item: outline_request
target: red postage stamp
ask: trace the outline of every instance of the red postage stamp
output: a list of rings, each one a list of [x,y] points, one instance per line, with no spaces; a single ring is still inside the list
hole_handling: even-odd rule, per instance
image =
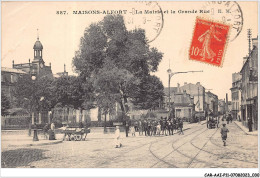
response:
[[[218,67],[222,66],[225,49],[227,44],[230,27],[229,25],[203,19],[199,18],[196,18],[196,21],[192,40],[189,52],[189,56],[190,60],[194,60],[207,63],[213,65],[218,66]]]

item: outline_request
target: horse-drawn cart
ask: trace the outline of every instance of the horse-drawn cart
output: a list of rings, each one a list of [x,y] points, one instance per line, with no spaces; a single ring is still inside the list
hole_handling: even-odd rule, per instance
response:
[[[63,130],[64,136],[64,140],[66,137],[67,136],[68,136],[68,140],[70,141],[75,140],[73,141],[78,141],[85,140],[88,133],[90,133],[90,129],[88,128],[65,128],[67,129]]]

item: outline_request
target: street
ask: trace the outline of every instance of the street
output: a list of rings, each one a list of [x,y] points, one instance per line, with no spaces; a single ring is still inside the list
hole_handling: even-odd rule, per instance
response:
[[[207,129],[206,124],[202,124],[194,123],[189,125],[182,136],[176,133],[172,136],[162,136],[150,137],[140,136],[124,138],[122,140],[123,147],[119,148],[114,148],[114,140],[111,138],[90,138],[85,141],[65,141],[59,144],[27,147],[9,147],[2,150],[2,167],[35,168],[258,168],[258,147],[257,136],[247,135],[234,123],[227,124],[229,130],[226,147],[223,146],[220,133],[220,128],[212,129]]]

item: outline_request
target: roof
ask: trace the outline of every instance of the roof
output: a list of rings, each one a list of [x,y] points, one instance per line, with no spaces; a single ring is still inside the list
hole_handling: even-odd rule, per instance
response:
[[[33,49],[38,49],[42,50],[43,48],[43,46],[39,40],[37,40],[34,45]]]
[[[177,91],[177,87],[170,87],[170,93],[176,93]],[[164,90],[165,95],[168,95],[169,93],[169,87],[165,87]]]
[[[12,68],[2,67],[1,68],[1,72],[5,72],[14,73],[23,74],[27,74],[27,73],[21,70]]]

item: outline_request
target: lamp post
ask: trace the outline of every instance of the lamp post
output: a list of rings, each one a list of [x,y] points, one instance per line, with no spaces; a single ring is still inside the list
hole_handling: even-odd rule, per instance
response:
[[[33,137],[33,141],[39,141],[38,137],[37,128],[36,124],[34,124],[34,112],[32,112],[32,121],[34,134]],[[34,81],[36,80],[36,76],[33,75],[32,78],[34,84],[35,82]]]
[[[169,94],[168,92],[169,96],[169,102],[168,100],[169,104],[168,103],[169,106],[168,117],[170,117],[170,109],[171,105],[170,100],[171,102],[170,96],[171,98],[170,89],[170,81],[173,75],[184,73],[191,73],[200,72],[204,72],[202,70],[200,71],[190,71],[176,72],[172,72],[171,68],[170,70],[169,68],[167,71],[169,78],[168,77],[168,82]]]

